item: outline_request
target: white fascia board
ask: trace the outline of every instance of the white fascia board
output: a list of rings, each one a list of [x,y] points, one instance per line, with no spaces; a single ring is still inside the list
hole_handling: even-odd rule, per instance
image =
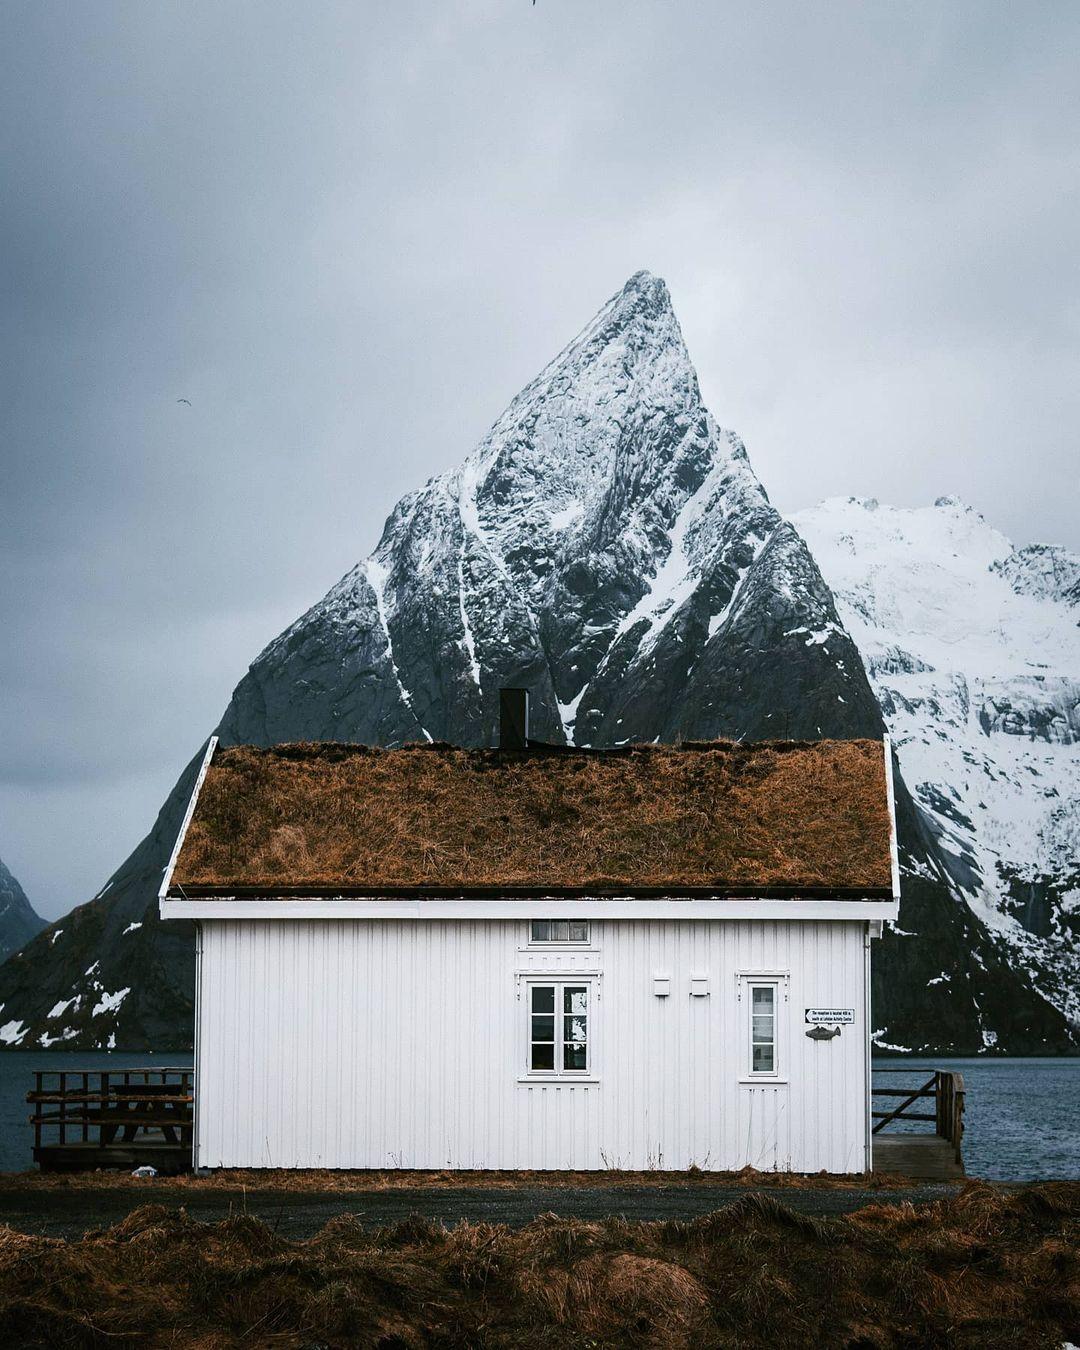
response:
[[[187,808],[162,880],[158,895],[160,913],[165,917],[164,905],[167,903],[165,899],[179,855],[188,829],[212,758],[218,744],[218,738],[215,734],[209,739]]]
[[[565,917],[607,919],[738,920],[896,920],[900,909],[896,900],[654,899],[420,899],[293,898],[276,900],[213,898],[196,899],[171,898],[160,901],[161,918],[212,920],[217,919],[521,919]]]
[[[892,738],[886,733],[883,738],[883,749],[884,753],[890,836],[891,879],[893,899],[898,903],[900,899],[900,880],[893,769]]]

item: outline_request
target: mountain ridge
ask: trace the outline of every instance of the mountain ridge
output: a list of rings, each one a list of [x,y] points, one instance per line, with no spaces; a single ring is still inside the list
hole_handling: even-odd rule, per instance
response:
[[[0,963],[46,927],[46,921],[37,914],[30,903],[21,885],[0,858]]]

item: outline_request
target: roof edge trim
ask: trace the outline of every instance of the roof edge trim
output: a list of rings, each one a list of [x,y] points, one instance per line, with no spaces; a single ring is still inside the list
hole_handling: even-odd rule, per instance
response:
[[[487,900],[564,899],[745,899],[826,900],[895,899],[895,892],[889,887],[845,886],[764,886],[748,884],[721,886],[688,886],[677,882],[650,886],[618,885],[588,885],[568,887],[529,885],[454,886],[390,885],[370,887],[283,885],[189,885],[172,887],[166,899],[188,899],[258,900],[272,903],[283,900],[408,899]]]
[[[889,842],[890,850],[892,898],[898,902],[901,897],[898,845],[893,767],[893,751],[891,735],[886,732],[883,736],[883,747],[890,835]]]
[[[171,884],[173,874],[212,759],[219,742],[219,737],[215,734],[209,739],[187,808],[170,857],[163,874],[163,879],[158,894],[159,905],[165,899]]]
[[[585,898],[513,900],[469,899],[414,899],[351,899],[165,899],[161,905],[161,918],[229,921],[258,919],[273,922],[336,920],[492,920],[523,921],[533,918],[569,917],[621,920],[689,920],[870,921],[895,920],[900,910],[897,902],[888,898],[876,900],[682,899],[639,899]]]

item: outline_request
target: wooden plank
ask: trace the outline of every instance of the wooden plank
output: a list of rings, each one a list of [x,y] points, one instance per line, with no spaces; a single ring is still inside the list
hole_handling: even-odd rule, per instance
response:
[[[141,1064],[136,1064],[127,1072],[150,1073],[194,1073],[194,1069],[188,1064],[172,1064],[152,1065],[148,1068]],[[54,1077],[58,1075],[60,1069],[29,1069],[37,1077],[49,1075]],[[117,1064],[113,1069],[88,1069],[88,1073],[124,1073],[123,1066]]]
[[[191,1112],[173,1109],[167,1112],[113,1111],[104,1111],[88,1113],[86,1118],[90,1124],[123,1124],[147,1121],[155,1123],[164,1122],[168,1123],[189,1121],[192,1117]],[[65,1120],[68,1124],[79,1123],[71,1117],[58,1113],[48,1114],[42,1113],[28,1117],[29,1123],[57,1124]]]
[[[65,1103],[86,1104],[93,1104],[105,1102],[125,1102],[130,1101],[160,1103],[181,1103],[192,1104],[194,1099],[191,1093],[166,1095],[151,1091],[138,1089],[130,1092],[116,1091],[109,1093],[69,1093],[63,1096],[53,1093],[28,1093],[26,1099],[28,1103],[51,1104]]]
[[[194,1071],[190,1066],[152,1066],[145,1071],[158,1075],[167,1074],[174,1074],[191,1076]],[[57,1069],[45,1069],[43,1070],[30,1070],[38,1077],[48,1075],[57,1076],[61,1071]],[[122,1072],[126,1071],[118,1066],[110,1070],[87,1070],[91,1073],[99,1072],[103,1074]],[[137,1071],[141,1072],[145,1070],[141,1066]]]
[[[949,1180],[964,1176],[963,1166],[956,1159],[954,1150],[950,1142],[935,1135],[876,1135],[873,1144],[873,1172],[884,1174],[892,1173],[920,1179]]]
[[[906,1115],[906,1108],[927,1090],[936,1091],[937,1073],[924,1083],[923,1088],[912,1091],[906,1094],[905,1099],[892,1111],[883,1115],[876,1112],[882,1123],[873,1128],[872,1133],[878,1133],[882,1131],[886,1123],[891,1119],[902,1118],[914,1119],[919,1117],[912,1115]]]

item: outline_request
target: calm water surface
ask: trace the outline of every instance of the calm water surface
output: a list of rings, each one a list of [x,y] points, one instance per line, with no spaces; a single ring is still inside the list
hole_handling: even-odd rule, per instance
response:
[[[900,1067],[956,1070],[963,1074],[967,1092],[964,1155],[968,1175],[997,1180],[1080,1179],[1080,1058],[906,1059],[874,1061],[877,1068]],[[27,1121],[30,1110],[24,1096],[33,1086],[33,1069],[117,1069],[141,1067],[190,1066],[191,1055],[0,1051],[0,1171],[16,1171],[32,1167],[32,1128]],[[896,1075],[897,1086],[916,1081],[915,1075]]]
[[[1080,1179],[1080,1058],[906,1058],[873,1060],[874,1068],[926,1068],[928,1078],[934,1069],[957,1070],[963,1075],[966,1092],[963,1150],[965,1169],[970,1176],[993,1180]],[[898,1073],[889,1085],[915,1085],[918,1076]]]

